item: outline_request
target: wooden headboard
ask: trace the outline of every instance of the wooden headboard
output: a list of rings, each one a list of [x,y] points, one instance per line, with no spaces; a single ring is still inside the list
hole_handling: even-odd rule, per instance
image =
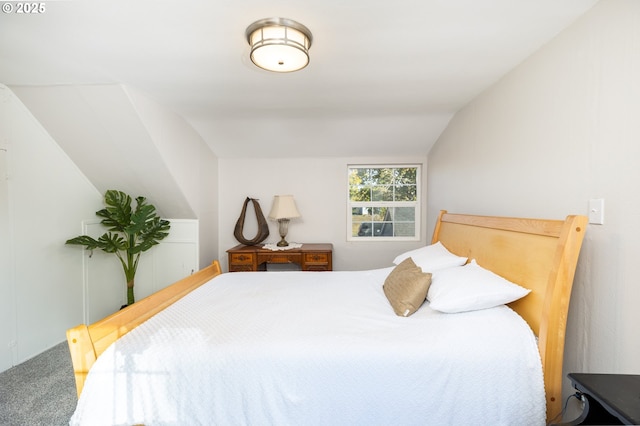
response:
[[[441,211],[435,227],[432,242],[440,241],[446,248],[455,254],[474,259],[482,266],[513,282],[531,290],[531,294],[509,305],[526,320],[538,338],[538,345],[543,367],[547,406],[547,420],[552,419],[562,411],[562,372],[567,315],[575,271],[587,223],[586,216],[569,216],[564,220],[550,220],[454,214]]]

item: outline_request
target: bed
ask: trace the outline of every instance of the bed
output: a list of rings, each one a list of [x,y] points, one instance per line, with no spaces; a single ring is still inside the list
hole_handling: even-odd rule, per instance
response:
[[[456,214],[440,212],[429,249],[442,245],[452,256],[466,259],[463,265],[433,271],[428,301],[418,305],[408,318],[394,312],[383,288],[404,263],[399,255],[391,265],[368,271],[233,273],[222,274],[218,262],[94,324],[77,326],[67,332],[80,401],[71,424],[186,424],[460,424],[543,424],[561,412],[562,370],[565,329],[572,284],[587,221],[584,216],[567,216],[565,221]],[[466,268],[483,269],[526,290],[526,294],[510,304],[448,313],[434,309],[446,277],[454,276]]]

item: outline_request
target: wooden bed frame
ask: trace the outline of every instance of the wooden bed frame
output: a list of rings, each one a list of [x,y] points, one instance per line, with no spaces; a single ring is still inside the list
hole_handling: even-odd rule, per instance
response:
[[[435,227],[432,242],[441,241],[452,253],[477,260],[478,264],[498,274],[531,290],[528,296],[510,305],[516,311],[527,321],[538,338],[538,344],[543,367],[547,406],[547,420],[552,419],[562,411],[562,370],[566,323],[572,285],[576,266],[588,219],[583,216],[569,216],[564,220],[551,220],[453,214],[441,211]],[[108,346],[120,337],[191,291],[221,273],[219,263],[215,261],[211,265],[134,304],[91,325],[81,325],[66,331],[74,369],[78,396],[81,392],[88,372],[96,360]]]

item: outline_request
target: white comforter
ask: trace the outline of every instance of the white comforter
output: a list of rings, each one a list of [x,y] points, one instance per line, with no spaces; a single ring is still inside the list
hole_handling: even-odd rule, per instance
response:
[[[541,365],[533,333],[520,317],[506,306],[461,314],[442,314],[430,309],[427,303],[410,318],[398,317],[393,312],[380,287],[391,268],[370,271],[318,273],[296,272],[240,273],[222,274],[115,342],[96,362],[88,377],[71,424],[96,425],[404,425],[544,425],[545,403]]]

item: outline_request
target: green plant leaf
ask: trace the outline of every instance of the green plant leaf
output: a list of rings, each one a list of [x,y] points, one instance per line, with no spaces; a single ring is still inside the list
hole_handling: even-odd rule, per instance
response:
[[[105,200],[106,208],[96,212],[96,215],[104,219],[100,222],[111,231],[125,232],[126,227],[131,223],[132,208],[131,205],[132,200],[130,196],[121,191],[113,190],[108,190],[105,194]]]
[[[100,244],[100,248],[104,251],[108,253],[116,253],[119,251],[126,251],[129,247],[128,241],[122,235],[115,233],[109,232],[102,235],[98,240]]]
[[[130,250],[130,253],[137,253],[147,251],[153,246],[159,244],[160,241],[169,235],[170,226],[170,222],[159,218],[160,217],[156,217],[146,223],[146,227],[139,233],[139,244],[134,249]]]
[[[155,206],[146,204],[144,197],[138,197],[137,200],[138,204],[135,211],[131,216],[129,225],[126,230],[127,234],[138,234],[144,232],[148,228],[152,226],[152,221],[157,217],[155,213]]]
[[[83,245],[88,250],[92,250],[100,247],[100,243],[96,240],[91,237],[84,235],[67,240],[64,244],[77,245]]]

